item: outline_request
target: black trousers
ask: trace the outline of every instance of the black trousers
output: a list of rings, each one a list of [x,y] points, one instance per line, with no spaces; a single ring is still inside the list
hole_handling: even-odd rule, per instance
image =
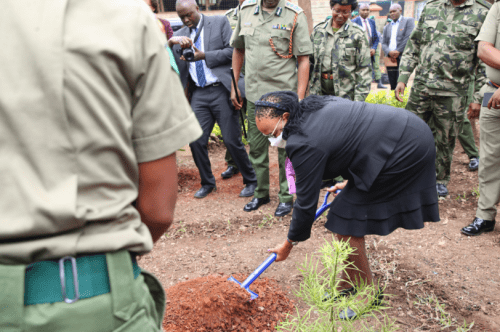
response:
[[[207,147],[209,136],[212,131],[216,120],[219,125],[227,149],[233,158],[242,175],[244,184],[256,184],[257,180],[256,175],[249,160],[245,147],[241,140],[239,117],[238,112],[234,110],[230,100],[229,91],[221,84],[200,88],[195,88],[192,94],[191,101],[191,106],[203,131],[202,136],[190,145],[194,161],[200,173],[201,181],[201,185],[215,187],[215,178],[212,172]]]
[[[397,58],[397,66],[393,67],[385,67],[387,68],[387,72],[391,88],[391,90],[395,90],[396,87],[398,82],[399,72],[399,67],[400,63],[401,55]]]

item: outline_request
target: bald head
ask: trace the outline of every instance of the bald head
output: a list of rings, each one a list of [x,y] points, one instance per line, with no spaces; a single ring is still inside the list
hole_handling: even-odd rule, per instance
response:
[[[195,0],[177,0],[176,5],[176,10],[179,17],[185,26],[191,28],[195,28],[198,24],[201,18],[201,15],[199,11],[199,8]]]
[[[402,11],[402,7],[398,4],[397,3],[392,5],[391,6],[389,10],[397,10]]]
[[[359,15],[364,19],[368,18],[370,12],[369,5],[370,4],[364,3],[359,5]]]
[[[394,22],[398,20],[402,13],[402,7],[398,4],[394,4],[390,7],[389,12],[389,14],[391,18]]]

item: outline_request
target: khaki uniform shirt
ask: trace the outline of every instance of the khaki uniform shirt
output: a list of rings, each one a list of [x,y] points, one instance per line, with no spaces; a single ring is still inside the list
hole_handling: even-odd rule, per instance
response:
[[[48,0],[30,2],[29,6],[17,1],[3,1],[0,13],[0,29],[10,32],[0,34],[0,64],[0,104],[0,246],[0,264],[27,264],[31,262],[87,253],[100,253],[124,249],[143,254],[152,249],[151,235],[132,204],[138,196],[138,164],[163,158],[200,136],[202,131],[185,98],[178,76],[171,67],[165,43],[153,15],[142,1],[129,0],[113,1],[89,0]]]
[[[493,5],[489,11],[484,22],[479,34],[475,40],[478,41],[483,41],[491,43],[495,46],[496,49],[500,50],[500,2],[497,0]],[[500,70],[494,68],[486,65],[486,74],[488,79],[496,83],[496,84],[500,84]]]
[[[228,10],[225,14],[225,15],[228,19],[230,23],[231,29],[234,31],[238,22],[238,20],[239,6]]]
[[[254,102],[266,93],[274,91],[292,90],[296,92],[298,81],[296,56],[312,54],[312,44],[310,40],[306,18],[301,8],[285,0],[281,0],[273,12],[265,18],[260,0],[247,0],[242,4],[237,25],[234,31],[231,41],[231,46],[240,49],[245,49],[245,82],[246,96],[249,101]],[[293,34],[292,57],[288,59],[281,58],[272,50],[269,40],[272,39],[278,53],[287,56],[289,52],[289,47],[294,19],[297,14],[297,20]]]

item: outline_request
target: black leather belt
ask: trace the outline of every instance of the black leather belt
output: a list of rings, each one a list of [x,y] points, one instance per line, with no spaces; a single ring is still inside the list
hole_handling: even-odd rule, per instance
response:
[[[500,89],[500,85],[499,85],[492,81],[490,81],[489,84],[493,87],[498,89],[499,87]]]
[[[203,88],[213,87],[220,86],[221,84],[221,82],[217,82],[207,85],[206,84]],[[203,87],[199,87],[197,88],[201,88]]]

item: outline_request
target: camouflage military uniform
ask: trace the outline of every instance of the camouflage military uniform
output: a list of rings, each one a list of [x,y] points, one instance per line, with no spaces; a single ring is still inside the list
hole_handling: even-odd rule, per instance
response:
[[[467,90],[474,76],[476,91],[472,101],[479,104],[481,100],[478,90],[486,81],[484,64],[477,58],[477,45],[474,40],[480,30],[490,5],[483,0],[468,0],[455,8],[449,0],[432,0],[427,2],[419,21],[418,25],[412,33],[402,56],[398,81],[407,84],[410,74],[416,68],[416,76],[406,108],[416,114],[429,124],[434,134],[436,145],[436,161],[437,183],[448,184],[450,177],[450,170],[457,133],[462,121],[468,121],[465,115],[467,108]]]
[[[316,26],[311,36],[313,44],[313,54],[310,58],[313,65],[310,81],[310,94],[325,95],[333,95],[356,101],[364,101],[370,92],[370,87],[372,79],[371,74],[371,63],[369,47],[365,32],[362,28],[348,20],[344,24],[336,33],[332,30],[331,19],[327,19]],[[322,73],[328,73],[332,75],[327,79],[322,77]]]

